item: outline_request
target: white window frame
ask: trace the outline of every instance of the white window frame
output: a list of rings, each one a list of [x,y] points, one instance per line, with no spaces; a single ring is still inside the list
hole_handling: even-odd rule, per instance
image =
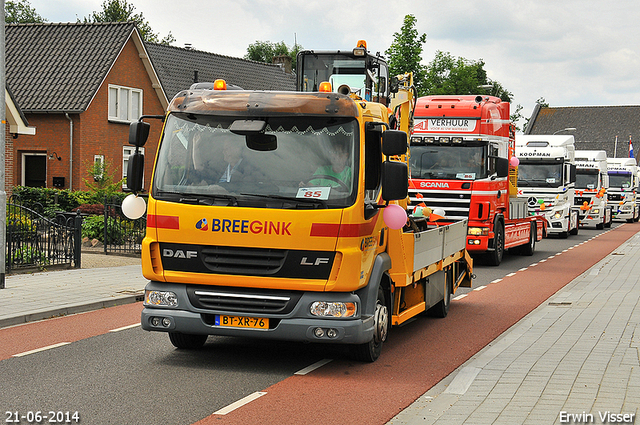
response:
[[[108,121],[128,123],[137,121],[142,114],[143,102],[143,90],[139,89],[109,84],[108,89]],[[137,94],[137,102],[133,101]]]
[[[94,156],[94,165],[95,163],[99,163],[101,164],[101,168],[103,171],[104,173],[105,165],[105,157],[106,156],[97,154],[95,155]],[[101,174],[94,177],[100,178],[102,178],[103,174]]]
[[[132,146],[123,146],[123,151],[122,174],[122,189],[128,189],[126,182],[127,172],[129,157],[134,154],[136,147]],[[139,152],[144,155],[144,148],[140,146]],[[144,175],[143,177],[143,187],[144,185]]]

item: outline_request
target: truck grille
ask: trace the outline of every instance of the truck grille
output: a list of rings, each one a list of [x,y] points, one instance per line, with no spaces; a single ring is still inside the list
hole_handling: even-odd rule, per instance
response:
[[[279,271],[283,265],[287,254],[286,250],[217,246],[208,246],[202,248],[201,253],[203,262],[210,271],[223,274],[244,274],[257,276],[264,275],[271,275]]]
[[[585,201],[589,204],[591,201],[591,197],[580,197],[576,196],[574,199],[574,205],[578,206],[582,206]]]
[[[205,286],[188,286],[187,291],[189,299],[194,307],[202,309],[248,314],[255,314],[259,315],[270,314],[286,314],[292,311],[302,294],[286,291],[260,290],[259,289],[247,290],[240,288],[217,287]]]

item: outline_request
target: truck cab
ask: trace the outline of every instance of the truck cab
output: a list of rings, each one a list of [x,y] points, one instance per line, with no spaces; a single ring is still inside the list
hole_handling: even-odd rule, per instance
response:
[[[609,179],[607,165],[607,158],[606,151],[602,150],[576,150],[576,167],[575,206],[579,208],[579,218],[581,226],[594,226],[598,229],[602,229],[611,226],[612,220],[611,208],[609,206],[607,200],[609,185]]]
[[[530,214],[542,216],[547,220],[547,230],[549,234],[555,234],[562,238],[566,238],[570,234],[574,235],[578,233],[579,225],[579,210],[575,205],[575,188],[576,174],[574,137],[570,135],[517,135],[515,153],[519,161],[517,173],[518,197],[526,200]]]
[[[356,360],[376,361],[391,326],[400,324],[426,311],[439,317],[446,316],[452,296],[458,286],[471,286],[472,263],[465,250],[466,220],[453,226],[431,229],[423,223],[407,220],[408,176],[408,137],[405,131],[389,129],[389,109],[383,103],[365,101],[349,87],[348,93],[334,92],[329,81],[318,82],[317,91],[282,92],[226,90],[224,81],[179,92],[169,104],[157,153],[149,196],[146,236],[142,243],[142,272],[148,280],[141,320],[143,330],[168,333],[172,343],[179,349],[200,348],[213,335],[349,345]],[[150,124],[142,120],[131,124],[129,143],[137,147],[130,160],[127,185],[135,192],[142,188],[142,164],[138,149],[145,144]],[[343,74],[334,70],[322,78]]]
[[[608,193],[608,201],[611,206],[614,220],[625,220],[630,223],[638,220],[640,216],[637,203],[638,177],[638,167],[635,158],[608,158],[607,162],[610,187]]]

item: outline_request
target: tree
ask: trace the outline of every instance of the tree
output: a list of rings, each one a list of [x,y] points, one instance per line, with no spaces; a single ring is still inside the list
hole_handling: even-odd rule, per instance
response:
[[[270,64],[273,63],[273,58],[282,55],[288,55],[291,59],[292,67],[295,71],[296,65],[296,58],[297,54],[303,47],[295,43],[291,49],[286,45],[284,41],[277,43],[266,41],[257,41],[254,43],[249,45],[247,49],[247,54],[243,57],[246,59]]]
[[[166,44],[170,44],[176,41],[171,32],[160,41],[158,34],[154,33],[142,13],[134,14],[135,6],[129,3],[125,0],[105,0],[102,4],[102,11],[98,12],[93,12],[89,17],[85,17],[83,22],[87,23],[96,22],[127,22],[131,21],[135,23],[140,33],[142,39],[147,42]]]
[[[475,61],[453,56],[448,52],[437,51],[434,60],[428,64],[424,84],[424,90],[426,94],[460,95],[477,94],[486,94],[495,96],[500,98],[504,101],[510,102],[513,94],[504,88],[499,82],[490,80],[484,68],[485,63],[482,59]]]
[[[47,21],[37,13],[34,8],[32,8],[28,0],[22,0],[12,1],[10,0],[5,3],[5,22],[9,24],[20,23],[43,23]]]
[[[394,40],[391,45],[384,53],[389,56],[389,71],[391,76],[399,75],[410,72],[413,73],[413,81],[419,95],[423,95],[423,88],[426,69],[421,63],[421,56],[423,49],[422,45],[426,42],[426,33],[419,35],[415,27],[417,20],[414,15],[406,15],[402,26],[400,32],[394,33]]]

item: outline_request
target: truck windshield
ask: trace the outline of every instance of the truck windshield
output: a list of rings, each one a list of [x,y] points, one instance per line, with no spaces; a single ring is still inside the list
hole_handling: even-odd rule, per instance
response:
[[[520,160],[521,161],[518,167],[518,186],[527,187],[559,187],[563,185],[562,173],[563,163],[554,163],[528,162]]]
[[[451,179],[474,180],[486,178],[488,174],[488,170],[486,150],[486,146],[466,146],[416,145],[410,147],[410,164],[411,178],[416,179]]]
[[[252,137],[233,133],[229,129],[234,121],[247,118],[186,114],[170,114],[166,122],[158,154],[152,191],[154,198],[179,202],[213,205],[228,205],[264,208],[341,208],[354,204],[356,195],[358,153],[355,143],[358,139],[356,122],[352,118],[316,117],[251,117],[267,123],[263,135],[276,143],[260,150],[249,148],[246,139]]]
[[[576,169],[576,178],[575,187],[578,189],[596,189],[598,186],[599,175],[599,171],[594,169]]]
[[[625,188],[631,188],[631,173],[617,172],[609,172],[609,181],[610,187]]]

